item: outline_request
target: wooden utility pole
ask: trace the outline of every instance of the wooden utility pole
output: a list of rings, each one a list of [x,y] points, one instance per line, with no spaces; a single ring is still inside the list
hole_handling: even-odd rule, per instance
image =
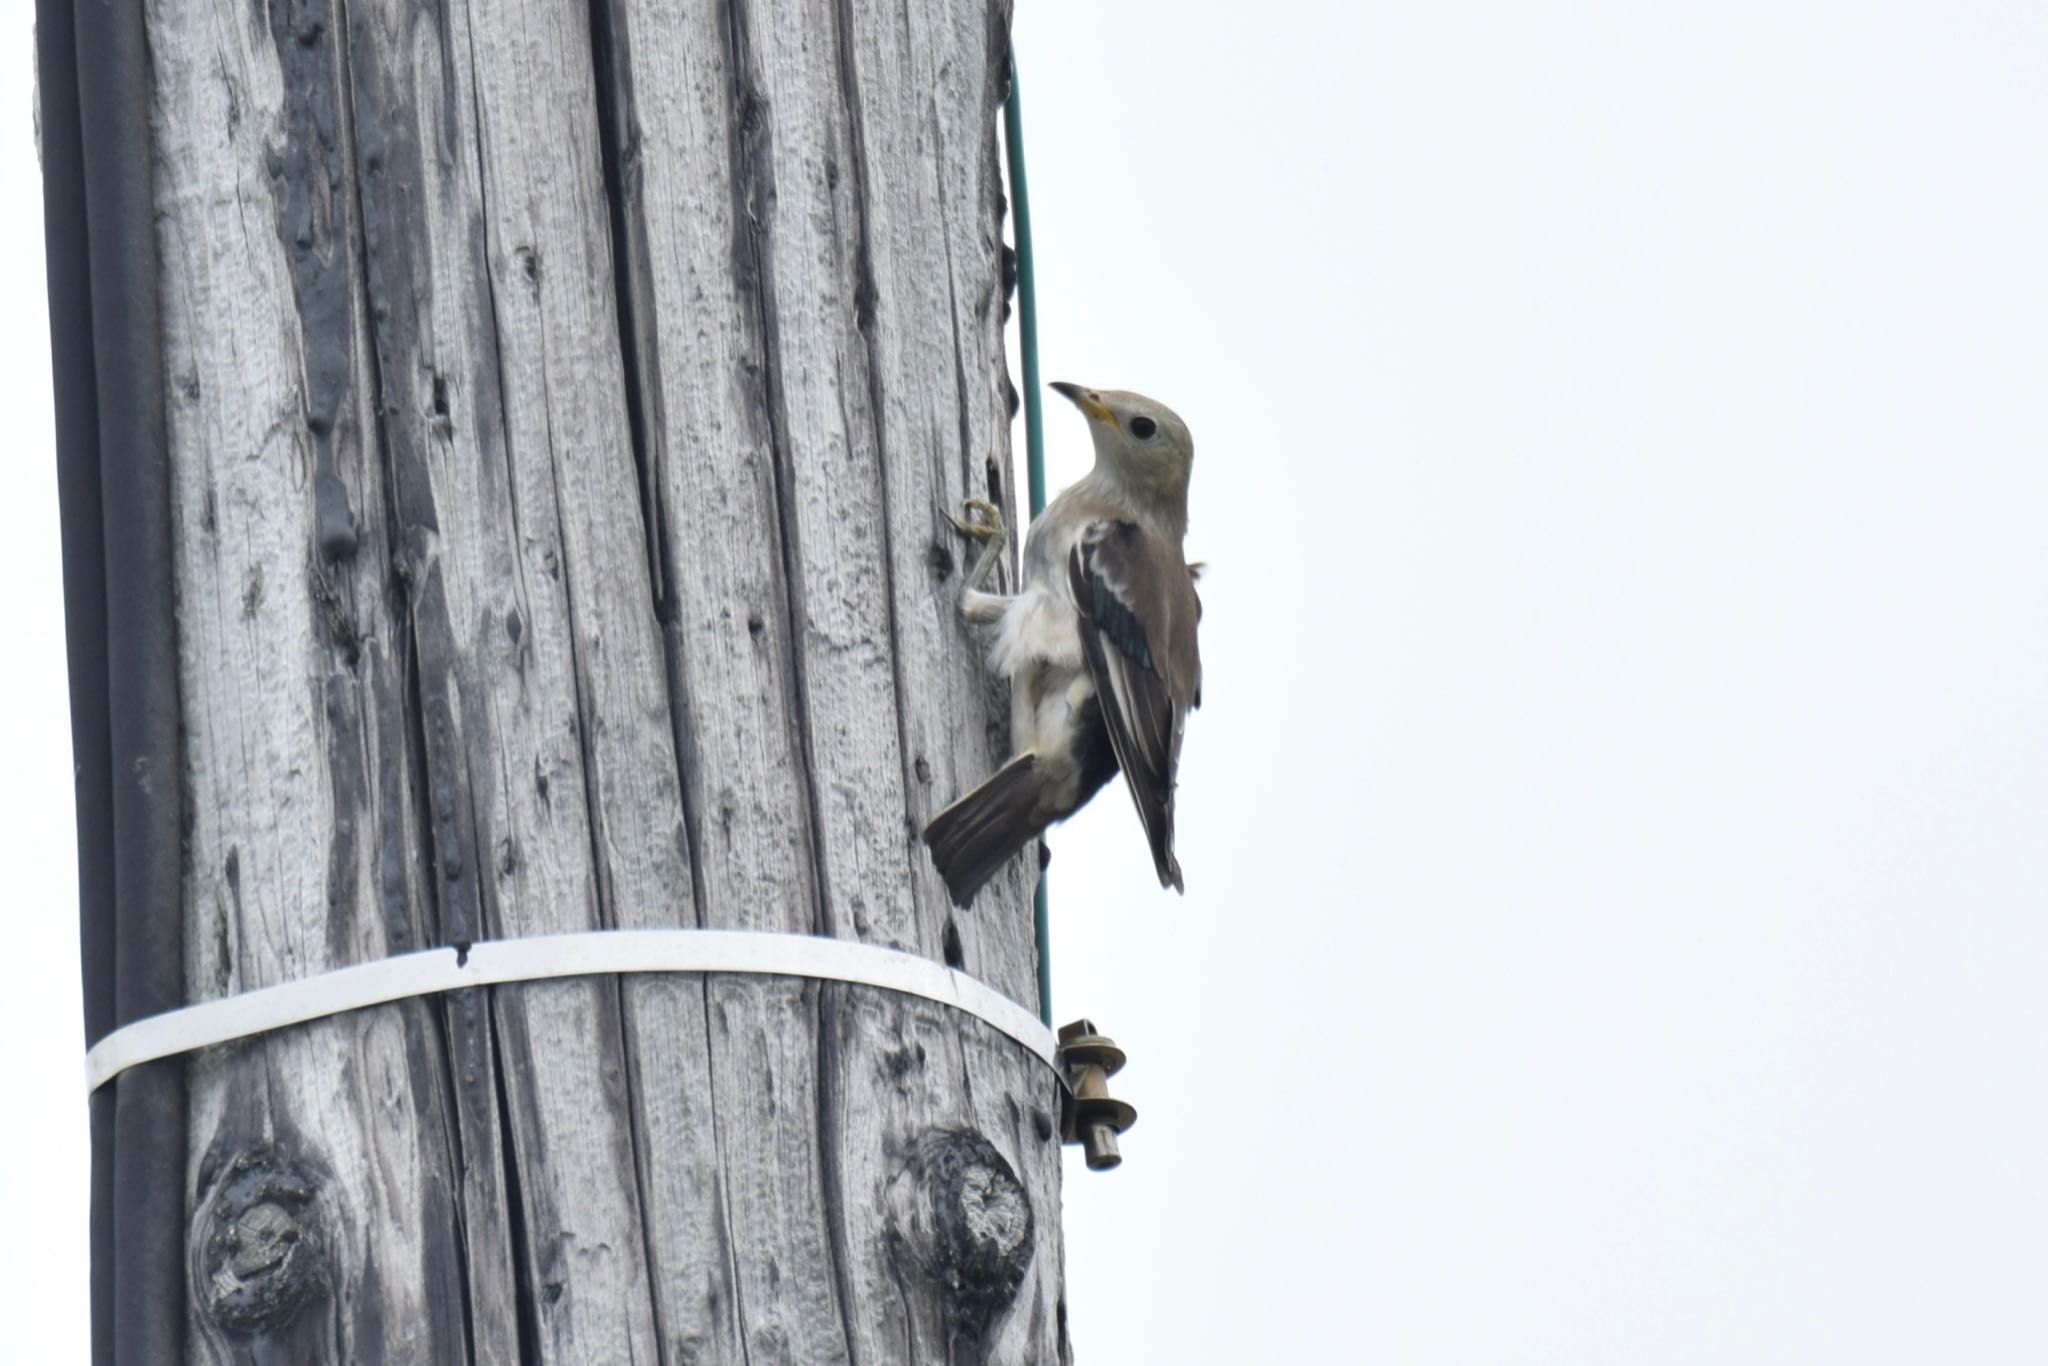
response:
[[[831,935],[907,950],[960,967],[1027,1006],[1037,1001],[1027,870],[1013,868],[967,912],[953,911],[916,838],[926,819],[1001,759],[1004,707],[954,609],[963,548],[944,517],[970,495],[1010,501],[997,117],[1008,71],[1006,0],[869,5],[836,0],[112,0],[145,37],[147,138],[167,553],[176,649],[176,761],[148,792],[181,813],[176,885],[119,902],[115,915],[179,918],[184,995],[196,1002],[433,945],[582,929],[699,926]],[[184,1233],[183,1350],[193,1362],[1051,1362],[1065,1360],[1056,1101],[1044,1064],[968,1014],[873,988],[779,977],[651,975],[500,986],[368,1009],[191,1056],[183,1067],[184,1186],[105,1197],[167,1202]],[[139,448],[98,448],[59,424],[65,461],[99,460],[103,488]],[[115,1360],[103,1315],[164,1278],[109,1283],[101,1265],[101,1360]],[[97,90],[75,88],[90,166]],[[178,1360],[173,1335],[119,1360]],[[87,270],[97,315],[106,251]]]

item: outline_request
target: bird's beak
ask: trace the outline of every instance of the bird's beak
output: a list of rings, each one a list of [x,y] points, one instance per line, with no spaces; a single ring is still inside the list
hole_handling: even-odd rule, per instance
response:
[[[1076,405],[1090,420],[1107,423],[1114,430],[1120,430],[1114,414],[1095,393],[1070,382],[1051,382],[1050,387]]]

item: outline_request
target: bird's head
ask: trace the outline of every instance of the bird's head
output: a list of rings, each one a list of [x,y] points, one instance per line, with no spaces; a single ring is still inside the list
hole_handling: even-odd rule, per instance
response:
[[[1054,382],[1051,387],[1076,405],[1088,419],[1098,465],[1134,496],[1160,503],[1162,511],[1176,514],[1170,519],[1184,523],[1187,491],[1193,451],[1191,433],[1179,416],[1159,402],[1134,392],[1094,389],[1067,382]]]

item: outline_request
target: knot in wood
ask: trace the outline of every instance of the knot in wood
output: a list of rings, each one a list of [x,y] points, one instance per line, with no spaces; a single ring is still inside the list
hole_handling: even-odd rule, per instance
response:
[[[221,1329],[242,1335],[272,1332],[289,1324],[303,1307],[324,1292],[328,1281],[314,1201],[317,1187],[299,1168],[266,1147],[234,1157],[202,1213],[195,1295],[208,1317]]]
[[[887,1233],[892,1254],[902,1271],[922,1277],[937,1289],[950,1333],[957,1339],[981,1340],[997,1317],[1009,1306],[1024,1278],[1032,1250],[1034,1219],[1029,1196],[1006,1157],[979,1133],[968,1129],[935,1130],[919,1141],[886,1193]]]

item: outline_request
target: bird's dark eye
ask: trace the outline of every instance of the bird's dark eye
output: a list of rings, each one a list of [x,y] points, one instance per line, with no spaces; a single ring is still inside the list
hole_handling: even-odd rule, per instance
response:
[[[1149,439],[1155,435],[1157,430],[1157,425],[1153,419],[1143,416],[1135,416],[1129,420],[1128,429],[1133,436],[1142,440]]]

